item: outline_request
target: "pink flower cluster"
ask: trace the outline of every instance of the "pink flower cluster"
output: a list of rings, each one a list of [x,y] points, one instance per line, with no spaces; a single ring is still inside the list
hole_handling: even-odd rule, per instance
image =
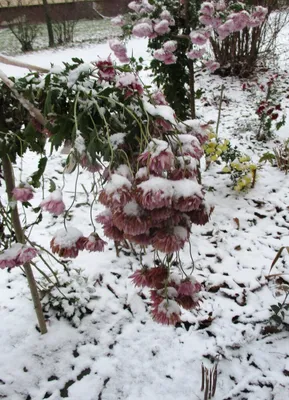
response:
[[[218,34],[220,39],[223,40],[232,33],[243,30],[245,28],[251,28],[256,27],[262,24],[266,17],[268,11],[267,8],[260,6],[255,7],[255,12],[254,10],[251,14],[244,9],[238,12],[230,12],[230,7],[226,13],[225,12],[226,7],[224,2],[215,4],[211,2],[203,2],[200,11],[200,15],[199,20],[203,25],[211,27],[215,29]]]
[[[177,59],[175,55],[173,54],[177,49],[177,42],[172,40],[171,40],[164,43],[161,49],[155,50],[153,54],[154,58],[165,63],[167,65],[173,64],[176,63]]]
[[[232,33],[248,28],[256,27],[262,24],[266,17],[267,13],[267,9],[261,6],[256,6],[252,13],[247,12],[243,3],[237,3],[242,9],[237,12],[235,3],[227,7],[224,0],[217,1],[204,1],[201,6],[199,14],[199,20],[206,28],[196,30],[191,32],[190,36],[193,46],[205,46],[214,31],[216,32],[220,40],[224,39]],[[168,10],[162,8],[157,18],[156,17],[155,7],[149,4],[147,0],[138,0],[130,3],[129,8],[136,13],[137,19],[132,29],[132,34],[138,37],[147,37],[150,39],[163,35],[170,33],[170,27],[175,25],[174,19]],[[154,58],[168,65],[173,64],[177,62],[177,57],[173,54],[175,50],[167,49],[164,44],[162,48],[155,50],[153,54]],[[187,52],[187,57],[193,60],[201,58],[205,52],[205,48],[194,47]],[[218,68],[217,64],[211,60],[204,65],[212,72]],[[184,1],[179,1],[182,6]]]
[[[144,267],[141,269],[134,272],[130,277],[135,285],[141,288],[146,287],[150,288],[151,306],[152,315],[155,321],[167,325],[174,325],[180,321],[181,311],[181,307],[188,309],[196,308],[199,303],[199,293],[201,290],[201,285],[192,277],[184,279],[180,279],[178,275],[175,274],[171,275],[168,268],[164,266],[157,266],[152,268]]]
[[[105,212],[97,217],[97,221],[103,225],[104,235],[116,241],[121,241],[125,239],[140,245],[146,245],[150,244],[157,250],[168,254],[181,250],[189,239],[190,229],[193,220],[200,224],[204,224],[208,221],[210,212],[205,204],[203,190],[196,177],[198,162],[203,153],[199,140],[193,135],[194,131],[191,129],[190,133],[180,134],[176,137],[170,137],[170,145],[167,140],[153,139],[138,157],[137,162],[138,166],[134,176],[122,174],[123,168],[114,171],[104,189],[100,192],[99,201],[107,208]]]
[[[132,32],[133,35],[139,37],[147,37],[151,39],[156,37],[161,36],[170,32],[170,26],[176,25],[174,19],[168,10],[163,10],[157,19],[148,17],[139,19],[133,27]],[[148,14],[154,11],[155,7],[149,4],[147,0],[141,0],[137,2],[133,1],[127,6],[133,11],[139,15]]]
[[[97,233],[93,232],[88,237],[84,237],[81,231],[76,228],[70,227],[70,228],[58,230],[55,235],[51,241],[50,246],[53,253],[57,253],[60,257],[67,258],[76,258],[80,251],[86,250],[90,252],[100,252],[104,251],[104,247],[107,243],[101,239]]]
[[[38,253],[36,249],[19,243],[14,243],[9,249],[5,250],[4,251],[0,256],[0,269],[11,268],[29,263],[32,259],[36,257]]]
[[[127,55],[127,50],[125,46],[121,41],[117,39],[114,39],[109,41],[109,45],[111,49],[120,62],[124,63],[128,63],[130,60],[128,56]]]

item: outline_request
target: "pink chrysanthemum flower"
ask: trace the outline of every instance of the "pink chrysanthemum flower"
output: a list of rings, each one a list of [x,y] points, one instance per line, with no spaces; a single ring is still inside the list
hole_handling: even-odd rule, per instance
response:
[[[208,138],[210,131],[210,125],[206,123],[199,120],[186,120],[179,124],[179,128],[184,132],[197,138],[200,144],[203,145],[208,139]]]
[[[132,199],[132,195],[131,191],[132,185],[130,181],[126,178],[120,175],[116,174],[112,174],[110,181],[106,184],[105,188],[101,191],[99,197],[99,201],[104,205],[110,207],[114,207],[116,208],[121,206],[122,207]]]
[[[160,91],[155,91],[157,92],[153,93],[151,97],[154,104],[157,105],[168,105],[168,103],[165,98],[164,94]]]
[[[177,49],[177,45],[178,47],[177,41],[171,40],[167,41],[163,44],[163,49],[167,52],[172,53],[176,51]]]
[[[103,227],[103,231],[105,236],[115,241],[122,241],[124,237],[123,234],[123,232],[113,225],[108,224],[104,224]]]
[[[132,73],[124,73],[118,77],[116,83],[116,87],[125,91],[125,98],[127,98],[135,94],[142,95],[143,93],[143,87],[142,85],[136,76]]]
[[[190,310],[195,308],[199,305],[199,301],[200,301],[198,296],[179,295],[176,299],[176,302],[182,307],[187,310]]]
[[[214,4],[210,2],[204,1],[206,2],[203,2],[200,9],[200,13],[205,15],[209,15],[209,16],[213,15],[213,14],[215,10]]]
[[[58,230],[53,238],[50,243],[51,248],[53,253],[57,253],[60,256],[64,258],[76,258],[79,252],[79,250],[84,248],[85,239],[81,231],[76,228],[70,228]]]
[[[208,70],[213,73],[213,72],[219,68],[220,68],[220,64],[219,63],[212,60],[208,60],[210,61],[205,62],[205,65]]]
[[[174,155],[170,147],[167,142],[159,139],[154,139],[154,141],[150,142],[144,152],[138,157],[138,161],[143,165],[148,165],[150,172],[151,172],[157,175],[162,175],[163,171],[171,169],[173,165],[174,161]]]
[[[9,249],[5,250],[4,251],[0,256],[0,269],[11,268],[28,263],[35,257],[36,257],[38,253],[36,249],[19,243],[14,243]]]
[[[148,215],[152,223],[155,222],[163,221],[168,219],[171,218],[171,217],[174,212],[174,210],[167,208],[163,207],[165,208],[162,208],[150,210],[149,215]]]
[[[193,44],[201,46],[205,45],[207,43],[208,39],[203,33],[195,32],[193,32],[190,34],[190,38]]]
[[[155,249],[165,253],[172,253],[181,250],[184,246],[185,242],[189,239],[189,231],[184,227],[180,226],[176,226],[172,228],[167,228],[159,229],[155,232],[152,240],[152,244]]]
[[[35,248],[23,245],[17,256],[17,265],[21,265],[29,262],[38,255],[38,251]]]
[[[146,22],[140,22],[135,25],[132,30],[132,33],[134,36],[142,38],[149,37],[152,35],[153,31],[152,25]]]
[[[49,212],[54,215],[58,216],[62,214],[65,210],[65,205],[62,198],[62,194],[60,190],[56,190],[53,192],[45,199],[40,203],[40,207],[44,210]]]
[[[177,291],[178,295],[191,296],[195,295],[196,293],[200,292],[201,288],[201,287],[200,283],[195,280],[193,277],[185,279],[179,284],[178,290]]]
[[[151,244],[151,236],[147,233],[143,233],[145,234],[136,235],[124,234],[124,238],[133,243],[137,244],[141,246],[147,246]]]
[[[173,191],[172,182],[164,178],[156,177],[150,177],[148,180],[141,183],[137,186],[136,193],[136,199],[139,204],[144,208],[150,210],[157,209],[155,208],[171,207]]]
[[[180,156],[176,158],[176,163],[175,167],[177,167],[172,171],[171,171],[169,175],[169,179],[175,180],[188,179],[192,179],[196,177],[197,176],[198,168],[198,160],[189,156]]]
[[[111,239],[116,241],[120,241],[123,240],[124,236],[123,237],[123,232],[116,227],[113,222],[111,210],[107,209],[96,217],[96,221],[102,224],[104,235]]]
[[[128,4],[128,8],[129,8],[133,11],[137,13],[141,10],[142,6],[141,2],[139,1],[133,1]]]
[[[110,57],[110,55],[107,59],[101,60],[100,60],[95,63],[98,69],[98,75],[100,79],[106,81],[111,82],[114,78],[116,74],[116,72],[112,61]]]
[[[206,26],[211,26],[213,23],[213,17],[209,15],[201,15],[199,18],[199,22]]]
[[[209,220],[211,214],[213,210],[213,208],[209,209],[209,208],[203,205],[201,205],[199,209],[194,210],[188,213],[187,214],[193,224],[201,225],[205,225]]]
[[[160,15],[160,18],[163,20],[169,21],[168,22],[170,26],[174,26],[175,25],[175,21],[174,19],[168,10],[163,10]]]
[[[202,203],[203,199],[202,187],[196,180],[182,179],[183,180],[178,180],[174,182],[173,208],[176,210],[183,212],[189,212],[198,209]]]
[[[157,289],[161,289],[163,288],[165,283],[168,278],[169,273],[168,269],[163,266],[156,266],[158,267],[149,268],[147,272],[147,286],[151,288]]]
[[[182,134],[178,135],[178,141],[174,141],[174,145],[177,149],[178,155],[182,156],[184,155],[188,155],[199,160],[202,156],[203,154],[203,150],[197,138],[189,134]]]
[[[159,35],[163,35],[169,32],[170,32],[169,23],[169,21],[164,19],[159,22],[157,22],[154,26],[154,31]]]
[[[15,200],[18,201],[22,202],[26,202],[32,199],[34,195],[33,193],[33,189],[29,184],[25,183],[26,184],[20,184],[20,186],[15,188],[14,188],[12,193]]]
[[[158,306],[153,308],[152,311],[152,315],[154,320],[159,323],[167,325],[176,325],[176,323],[180,322],[180,317],[181,313],[180,308],[176,301],[168,299],[164,299]]]
[[[131,275],[128,277],[131,279],[135,286],[142,287],[148,286],[148,282],[147,277],[148,268],[144,267],[144,268],[137,270]]]
[[[120,60],[118,61],[125,63],[129,62],[129,59],[127,55],[127,51],[125,45],[121,43],[118,39],[112,39],[114,40],[110,40],[109,43],[110,48],[114,51],[115,56]]]
[[[94,252],[98,251],[99,252],[103,252],[104,250],[104,246],[108,243],[101,239],[97,233],[91,233],[88,237],[85,244],[85,249],[89,251],[90,252]]]
[[[135,235],[139,235],[143,234],[148,231],[149,227],[149,221],[142,208],[137,204],[134,199],[126,204],[123,208],[116,211],[113,215],[113,222],[116,227],[121,230],[126,234]]]
[[[186,52],[186,56],[190,59],[194,59],[192,60],[200,58],[205,54],[206,50],[206,48],[201,48],[197,50],[192,50],[187,53]]]

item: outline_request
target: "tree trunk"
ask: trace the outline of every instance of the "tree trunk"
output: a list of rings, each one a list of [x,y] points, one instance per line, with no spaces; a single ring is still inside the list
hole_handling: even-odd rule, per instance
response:
[[[54,47],[55,43],[54,42],[54,36],[53,31],[52,22],[49,10],[49,6],[48,5],[47,0],[42,0],[43,6],[46,22],[48,34],[49,42],[49,47]]]

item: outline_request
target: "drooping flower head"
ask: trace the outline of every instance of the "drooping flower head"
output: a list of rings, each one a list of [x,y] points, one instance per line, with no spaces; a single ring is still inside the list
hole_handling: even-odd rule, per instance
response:
[[[99,197],[99,201],[104,205],[108,207],[116,207],[123,206],[132,199],[132,194],[131,190],[132,186],[131,182],[123,176],[116,174],[111,174],[111,178],[104,188],[100,193]]]
[[[167,142],[159,139],[155,139],[150,142],[144,152],[138,157],[138,161],[143,165],[147,165],[151,173],[158,175],[162,175],[164,171],[167,171],[172,169],[174,161],[174,155],[170,147]]]
[[[116,72],[114,66],[110,57],[109,57],[106,59],[100,60],[96,62],[96,65],[98,69],[98,75],[101,81],[102,80],[110,82],[115,78]]]
[[[62,198],[62,194],[60,190],[55,190],[45,199],[40,203],[40,207],[44,210],[47,211],[52,214],[58,216],[62,214],[65,210],[65,205]]]
[[[18,243],[14,243],[10,248],[6,250],[1,254],[0,255],[0,269],[11,268],[29,263],[31,260],[37,256],[38,252],[36,249],[30,246],[25,245]]]
[[[12,194],[13,194],[13,198],[17,201],[24,202],[26,202],[32,199],[34,195],[34,192],[32,187],[27,183],[21,183],[19,186],[14,188]]]
[[[108,243],[106,242],[100,238],[98,234],[94,232],[95,233],[91,233],[87,238],[84,248],[90,252],[103,252],[104,250],[104,246]]]
[[[135,94],[142,95],[143,91],[143,87],[136,75],[132,73],[123,73],[117,78],[116,83],[116,87],[125,91],[125,98],[127,98]]]
[[[159,323],[166,325],[176,325],[176,323],[180,322],[180,319],[181,311],[179,306],[175,300],[168,299],[164,299],[161,303],[152,309],[152,315],[154,320]]]
[[[57,253],[60,256],[64,258],[76,258],[79,252],[79,250],[84,248],[85,239],[81,231],[74,227],[70,227],[66,229],[61,229],[56,232],[53,238],[50,243],[51,248],[53,253]]]

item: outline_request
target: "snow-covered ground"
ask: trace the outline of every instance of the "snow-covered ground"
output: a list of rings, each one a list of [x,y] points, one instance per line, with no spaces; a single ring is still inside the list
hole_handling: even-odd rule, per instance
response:
[[[58,400],[62,398],[73,400],[184,400],[202,399],[201,384],[201,364],[210,368],[218,361],[218,376],[215,400],[286,400],[289,396],[289,353],[288,330],[270,335],[261,332],[268,323],[270,306],[283,301],[284,293],[279,286],[283,283],[265,279],[273,259],[281,246],[289,246],[289,209],[288,176],[267,163],[260,170],[255,188],[245,193],[233,192],[228,175],[219,175],[220,166],[213,165],[203,173],[203,183],[207,189],[208,200],[215,208],[209,223],[203,227],[194,227],[191,237],[192,252],[195,263],[194,275],[204,286],[203,301],[198,312],[184,312],[181,325],[175,328],[156,324],[150,317],[146,291],[140,292],[132,284],[128,276],[139,266],[135,256],[122,254],[117,258],[111,242],[105,252],[95,255],[82,252],[73,264],[74,268],[81,268],[88,281],[79,283],[85,291],[87,286],[94,291],[90,304],[91,314],[85,316],[75,328],[65,319],[57,320],[51,311],[48,322],[48,334],[41,336],[35,328],[36,321],[26,281],[19,269],[0,271],[0,397],[9,400]],[[205,90],[210,106],[198,101],[198,114],[206,121],[217,121],[218,103],[213,101],[220,91],[220,83],[225,82],[227,103],[223,105],[220,136],[228,138],[257,161],[263,153],[274,146],[274,140],[264,145],[251,140],[253,133],[240,128],[252,118],[254,110],[237,79],[231,78],[222,79],[202,73],[197,84]],[[17,58],[41,66],[49,67],[51,63],[56,65],[75,56],[90,62],[111,53],[107,44],[59,51],[46,51]],[[73,210],[71,223],[88,235],[91,231],[88,207],[81,204],[86,202],[86,194],[82,185],[89,191],[91,184],[90,172],[82,172],[77,190],[77,204]],[[47,248],[54,232],[62,226],[61,222],[46,215],[42,223],[33,229],[31,238]],[[53,177],[62,186],[61,165],[66,156],[59,153],[50,158],[45,177]],[[22,168],[23,179],[37,169],[37,160],[31,153],[26,155]],[[284,255],[271,272],[283,274],[283,280],[289,279],[288,256]],[[128,44],[135,57],[146,57],[144,40],[133,40]],[[67,176],[64,192],[66,205],[72,201],[75,178],[74,174]],[[22,75],[24,70],[4,65],[3,70],[9,75]],[[185,268],[192,267],[187,245],[182,252]],[[289,121],[277,136],[289,139]],[[41,199],[38,193],[32,202],[36,207]],[[96,204],[92,213],[97,214],[102,208]],[[149,263],[152,255],[149,251],[145,258]],[[15,179],[19,180],[20,172],[17,168]],[[149,82],[148,71],[142,78]],[[283,33],[282,42],[288,35],[288,30]],[[98,233],[103,235],[99,226]]]

